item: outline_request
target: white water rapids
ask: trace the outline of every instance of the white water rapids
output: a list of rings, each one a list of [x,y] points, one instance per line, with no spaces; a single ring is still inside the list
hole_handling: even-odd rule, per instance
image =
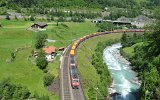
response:
[[[120,51],[119,49],[121,48],[121,44],[119,43],[108,47],[106,47],[103,53],[103,57],[104,61],[108,66],[108,68],[110,72],[113,79],[113,84],[114,88],[116,91],[116,92],[121,94],[118,98],[116,97],[117,100],[136,100],[135,96],[130,92],[135,92],[139,89],[140,85],[138,82],[136,75],[136,73],[135,72],[131,70],[131,66],[129,66],[130,63],[120,55]]]

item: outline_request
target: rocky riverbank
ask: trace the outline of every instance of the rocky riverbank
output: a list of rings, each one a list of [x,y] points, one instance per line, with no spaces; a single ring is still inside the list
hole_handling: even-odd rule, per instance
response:
[[[108,89],[110,95],[115,94],[121,96],[119,97],[125,100],[136,100],[137,98],[138,97],[134,95],[136,91],[137,93],[141,83],[142,82],[138,80],[137,73],[133,71],[130,65],[130,62],[125,59],[121,54],[120,51],[121,45],[120,43],[110,46],[105,48],[103,55],[104,61],[108,66],[108,68],[111,74],[113,79],[113,83],[111,85]],[[117,99],[120,100],[122,99]]]

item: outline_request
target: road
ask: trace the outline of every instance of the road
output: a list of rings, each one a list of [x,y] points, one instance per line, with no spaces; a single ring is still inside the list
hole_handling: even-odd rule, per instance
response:
[[[61,57],[60,72],[60,94],[61,100],[85,100],[85,97],[83,93],[82,87],[80,85],[79,89],[72,89],[70,81],[69,68],[69,55],[71,47],[72,46],[68,46],[68,47],[65,51],[62,57]]]

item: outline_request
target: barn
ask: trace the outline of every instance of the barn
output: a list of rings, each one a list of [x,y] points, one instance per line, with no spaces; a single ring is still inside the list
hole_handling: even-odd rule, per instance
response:
[[[39,23],[34,23],[31,27],[31,28],[36,29],[44,29],[47,25],[48,27],[48,24],[44,22],[37,22]]]

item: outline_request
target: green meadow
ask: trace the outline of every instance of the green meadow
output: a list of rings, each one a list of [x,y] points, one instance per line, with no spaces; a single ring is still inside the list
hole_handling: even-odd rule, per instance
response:
[[[122,53],[124,57],[126,57],[128,59],[132,59],[134,55],[134,49],[136,46],[140,46],[143,45],[143,42],[139,42],[141,43],[137,43],[133,45],[130,47],[126,47],[121,50]]]
[[[38,68],[35,64],[31,62],[28,58],[31,54],[31,52],[34,48],[34,37],[36,33],[27,29],[35,22],[28,21],[18,20],[0,20],[1,25],[2,23],[2,28],[0,28],[0,77],[1,75],[0,80],[4,79],[5,78],[10,78],[12,83],[20,84],[27,87],[33,95],[35,92],[40,95],[49,95],[50,99],[53,100],[59,99],[59,96],[57,96],[53,94],[48,91],[47,87],[44,87],[43,82],[43,80],[44,72]],[[61,47],[61,46],[65,47],[71,43],[74,39],[77,39],[85,35],[93,33],[97,31],[97,27],[89,21],[84,23],[62,22],[57,26],[56,24],[58,23],[54,22],[48,22],[49,24],[45,31],[42,31],[47,34],[48,34],[48,38],[53,40],[57,41],[53,43],[48,43],[48,45],[53,45],[57,47]],[[59,58],[58,56],[54,62],[49,64],[48,67],[50,73],[56,76],[58,76],[59,64]],[[10,58],[11,58],[11,53],[17,48],[24,47],[26,46],[32,46],[32,47],[24,49],[24,50],[18,52],[14,61],[10,63],[5,62]]]

